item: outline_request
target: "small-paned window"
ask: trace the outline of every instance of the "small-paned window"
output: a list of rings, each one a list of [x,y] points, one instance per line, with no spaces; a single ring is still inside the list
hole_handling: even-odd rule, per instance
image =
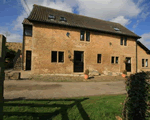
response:
[[[127,44],[127,38],[125,36],[124,42],[124,46],[128,45]]]
[[[64,62],[64,52],[59,52],[59,62]]]
[[[120,31],[120,29],[119,28],[115,28],[114,27],[115,31]]]
[[[97,63],[101,63],[101,54],[98,54],[97,57]]]
[[[148,67],[148,59],[146,59],[146,67]]]
[[[57,51],[52,51],[52,55],[51,62],[57,62]]]
[[[85,31],[81,31],[80,34],[80,40],[83,41],[84,41],[84,37]]]
[[[25,26],[24,29],[24,35],[27,36],[32,36],[32,26]]]
[[[118,64],[118,57],[116,57],[116,64]]]
[[[50,15],[49,14],[48,19],[55,19],[55,16],[54,15]]]
[[[120,41],[120,45],[123,45],[123,37],[121,37]]]
[[[90,41],[90,32],[86,32],[86,41]]]
[[[111,63],[114,63],[114,57],[111,58]]]
[[[142,59],[142,67],[144,67],[144,59]]]
[[[67,21],[65,17],[60,17],[60,21]]]

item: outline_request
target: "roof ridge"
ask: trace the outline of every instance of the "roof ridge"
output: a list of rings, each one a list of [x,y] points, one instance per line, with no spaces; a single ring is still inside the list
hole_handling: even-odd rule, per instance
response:
[[[93,19],[100,20],[105,22],[116,23],[114,24],[119,24],[119,23],[109,21],[101,19],[91,17],[83,15],[78,14],[65,11],[52,8],[48,7],[35,4],[32,6],[36,6],[50,9],[57,10],[58,11],[67,13],[79,16],[84,17],[90,18]],[[121,25],[122,24],[120,24],[120,25]]]

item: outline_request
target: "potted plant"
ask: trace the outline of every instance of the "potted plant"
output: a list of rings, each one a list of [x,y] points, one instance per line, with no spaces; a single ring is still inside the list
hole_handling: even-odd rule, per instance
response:
[[[86,69],[84,74],[85,74],[84,78],[87,79],[89,78],[89,71],[90,70]]]
[[[68,58],[71,58],[71,55],[69,53]]]
[[[125,78],[127,74],[127,71],[125,69],[122,74],[122,78],[123,76]]]
[[[126,60],[125,58],[124,63],[127,63],[127,59]]]

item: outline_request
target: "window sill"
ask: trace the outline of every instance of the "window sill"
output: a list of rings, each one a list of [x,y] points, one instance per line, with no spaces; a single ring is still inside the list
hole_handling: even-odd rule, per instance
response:
[[[80,42],[90,43],[90,41],[81,41],[80,39]]]
[[[142,69],[150,69],[150,67],[142,67]]]

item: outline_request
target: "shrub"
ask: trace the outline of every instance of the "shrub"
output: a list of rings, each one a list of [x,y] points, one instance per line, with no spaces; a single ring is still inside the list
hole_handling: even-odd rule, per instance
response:
[[[86,69],[84,74],[89,75],[89,71],[90,70]]]
[[[127,96],[124,102],[123,113],[122,111],[123,120],[145,120],[146,112],[147,108],[147,104],[148,96],[149,85],[146,80],[147,78],[147,74],[144,72],[139,72],[141,73],[137,73],[133,75],[130,75],[126,80],[126,86]]]
[[[127,71],[125,70],[124,69],[123,74],[126,74],[127,76]]]

